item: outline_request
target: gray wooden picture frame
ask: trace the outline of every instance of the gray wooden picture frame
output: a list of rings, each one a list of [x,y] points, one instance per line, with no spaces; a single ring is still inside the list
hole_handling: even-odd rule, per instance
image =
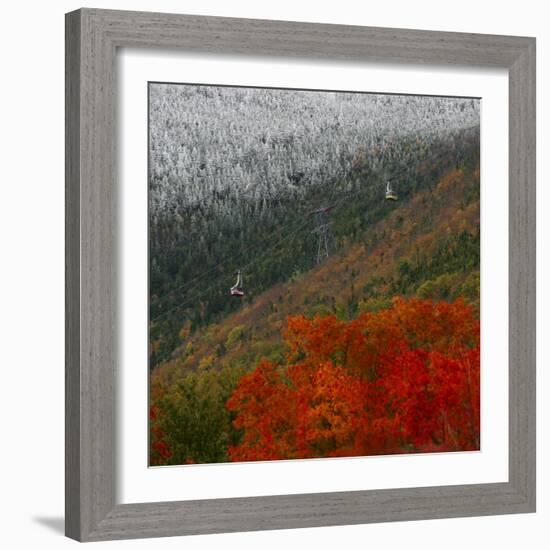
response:
[[[410,30],[88,9],[82,9],[66,15],[66,535],[84,541],[354,524],[389,521],[534,512],[536,487],[535,438],[535,38]],[[498,483],[170,502],[119,504],[115,503],[115,470],[116,276],[115,77],[115,55],[118,47],[173,48],[203,52],[320,59],[435,64],[506,68],[509,72],[509,482]]]

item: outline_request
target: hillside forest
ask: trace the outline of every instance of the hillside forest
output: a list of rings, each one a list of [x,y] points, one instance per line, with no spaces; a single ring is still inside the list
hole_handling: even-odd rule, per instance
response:
[[[149,83],[149,462],[151,466],[222,462],[476,450],[480,448],[480,148],[479,99]],[[238,285],[241,295],[231,295]]]

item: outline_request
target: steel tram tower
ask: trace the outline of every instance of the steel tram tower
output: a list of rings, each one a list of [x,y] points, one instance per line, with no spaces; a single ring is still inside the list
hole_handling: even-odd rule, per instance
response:
[[[330,226],[329,213],[336,205],[329,205],[331,206],[322,207],[309,213],[313,218],[315,226],[312,232],[318,234],[318,242],[316,263],[319,264],[327,259],[332,251],[333,247],[333,238]]]

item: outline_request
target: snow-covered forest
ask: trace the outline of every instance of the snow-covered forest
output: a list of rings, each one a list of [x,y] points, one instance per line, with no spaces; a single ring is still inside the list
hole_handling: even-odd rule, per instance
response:
[[[331,214],[336,246],[361,238],[362,232],[382,215],[384,181],[392,179],[403,198],[429,186],[447,168],[470,160],[479,153],[479,100],[474,99],[245,88],[152,83],[149,89],[150,293],[151,339],[158,343],[152,353],[152,365],[167,358],[178,342],[178,333],[184,323],[190,323],[192,330],[230,313],[239,305],[227,299],[227,285],[232,284],[234,271],[246,265],[247,300],[274,284],[312,267],[315,239],[307,222],[307,213],[320,205],[338,201],[339,206]]]
[[[221,210],[228,204],[222,200],[229,195],[239,199],[259,201],[285,194],[299,197],[304,186],[336,180],[348,172],[358,154],[367,155],[375,165],[381,161],[383,153],[393,156],[402,164],[411,160],[413,152],[396,148],[397,141],[406,135],[420,138],[426,145],[459,129],[479,125],[479,100],[469,99],[331,92],[324,92],[165,84],[152,84],[150,88],[150,148],[151,204],[153,217],[177,213],[174,209],[199,204],[218,204]]]

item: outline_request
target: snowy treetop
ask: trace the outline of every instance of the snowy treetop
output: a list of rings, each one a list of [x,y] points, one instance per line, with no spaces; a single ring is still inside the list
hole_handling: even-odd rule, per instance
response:
[[[335,180],[347,173],[359,158],[375,164],[388,157],[407,163],[412,152],[399,146],[402,137],[415,139],[419,148],[429,148],[431,142],[452,137],[454,132],[479,125],[480,101],[476,99],[338,92],[309,91],[170,84],[150,84],[150,192],[151,212],[155,217],[179,209],[197,205],[207,205],[227,199],[258,201],[283,195],[299,196],[303,187]]]

